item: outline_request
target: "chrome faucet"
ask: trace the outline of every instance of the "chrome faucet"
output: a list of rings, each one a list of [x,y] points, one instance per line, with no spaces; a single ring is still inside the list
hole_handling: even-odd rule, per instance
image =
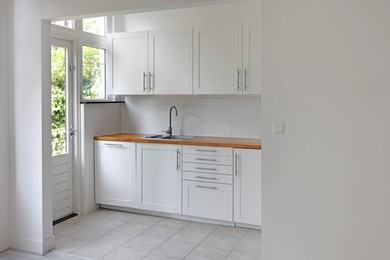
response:
[[[162,132],[164,132],[168,134],[171,138],[172,136],[172,111],[174,108],[176,112],[176,116],[178,116],[178,112],[176,107],[174,106],[173,105],[170,109],[169,114],[169,125],[168,130]]]

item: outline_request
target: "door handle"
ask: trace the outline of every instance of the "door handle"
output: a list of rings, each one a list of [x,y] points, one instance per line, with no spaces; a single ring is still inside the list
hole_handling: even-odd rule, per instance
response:
[[[211,189],[218,189],[214,186],[210,187],[208,186],[198,185],[194,186],[198,188]]]

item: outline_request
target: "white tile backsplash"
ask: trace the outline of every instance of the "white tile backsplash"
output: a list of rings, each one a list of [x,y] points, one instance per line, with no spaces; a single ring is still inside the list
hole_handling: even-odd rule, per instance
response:
[[[214,136],[261,138],[260,116],[261,112],[261,101],[260,97],[191,97],[168,97],[146,96],[129,96],[125,98],[126,103],[122,105],[122,132],[146,133],[157,134],[168,128],[169,110],[172,105],[176,105],[179,115],[177,118],[173,112],[173,128],[174,134],[184,134]]]

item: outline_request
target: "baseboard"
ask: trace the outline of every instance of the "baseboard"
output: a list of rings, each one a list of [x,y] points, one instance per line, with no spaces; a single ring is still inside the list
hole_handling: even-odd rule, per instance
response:
[[[43,245],[43,254],[49,253],[51,251],[55,248],[55,236],[53,235],[50,237],[45,239]]]
[[[175,214],[171,213],[167,213],[155,211],[145,210],[139,209],[129,208],[114,206],[104,205],[100,205],[102,209],[103,208],[110,209],[122,211],[133,213],[143,214],[156,216],[173,218],[183,220],[192,221],[211,224],[223,225],[230,226],[234,226],[234,222],[230,221],[217,220],[190,216]]]
[[[82,208],[80,214],[83,215],[89,214],[90,213],[98,209],[99,207],[99,205],[94,203],[85,203],[84,206],[83,210]]]
[[[25,238],[18,238],[14,239],[13,244],[11,247],[12,249],[38,255],[43,255],[49,252],[53,249],[54,249],[55,243],[55,238],[56,237],[52,236],[50,237],[45,239],[44,241]]]
[[[1,253],[10,249],[10,243],[9,238],[8,238],[4,236],[0,236],[0,253]]]

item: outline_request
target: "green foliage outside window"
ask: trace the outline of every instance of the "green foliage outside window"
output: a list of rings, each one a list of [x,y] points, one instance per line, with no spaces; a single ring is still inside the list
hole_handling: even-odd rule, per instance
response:
[[[51,133],[52,141],[52,155],[62,154],[66,153],[66,109],[66,65],[66,49],[58,47],[53,46],[51,50],[51,85],[52,107],[52,135]]]
[[[82,99],[101,99],[105,98],[105,50],[97,48],[87,46],[83,46],[82,51],[82,74],[83,78]]]
[[[51,83],[52,125],[52,156],[63,154],[67,152],[67,144],[66,99],[66,76],[67,72],[66,63],[66,49],[64,48],[53,46],[51,50]],[[86,46],[83,46],[82,59],[82,78],[83,83],[82,90],[82,99],[100,99],[105,97],[105,50]]]

